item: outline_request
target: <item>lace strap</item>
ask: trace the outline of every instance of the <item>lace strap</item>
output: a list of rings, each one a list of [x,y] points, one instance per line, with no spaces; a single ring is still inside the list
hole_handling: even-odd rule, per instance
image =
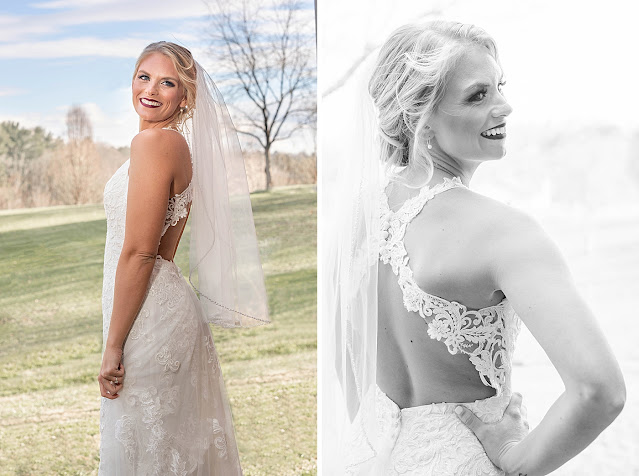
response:
[[[382,202],[380,210],[381,214],[380,221],[381,226],[380,247],[380,259],[386,263],[390,263],[395,274],[399,274],[399,269],[405,267],[408,259],[407,253],[403,241],[407,226],[412,220],[423,208],[428,201],[438,194],[455,187],[464,187],[460,179],[456,177],[452,179],[446,179],[432,188],[426,187],[420,190],[418,195],[406,201],[396,213],[389,209],[387,194],[382,190]]]
[[[388,197],[384,190],[382,193],[382,223],[388,220],[391,215],[399,219],[399,226],[395,231],[395,239],[403,239],[407,225],[416,217],[423,208],[427,202],[439,194],[450,189],[458,187],[466,187],[457,176],[452,179],[446,178],[441,182],[433,187],[424,187],[420,190],[419,194],[405,201],[399,209],[395,212],[392,211],[388,203]]]
[[[450,189],[458,187],[465,187],[458,177],[454,177],[453,179],[444,178],[444,181],[431,188],[427,187],[422,188],[417,196],[406,201],[398,211],[397,214],[402,213],[403,208],[407,207],[407,210],[403,213],[407,214],[408,221],[411,221],[422,210],[426,203],[439,194]]]
[[[170,226],[175,226],[180,220],[188,215],[188,204],[192,201],[193,193],[192,180],[183,192],[182,192],[169,199],[167,210],[165,218],[165,223],[162,232],[163,237]]]

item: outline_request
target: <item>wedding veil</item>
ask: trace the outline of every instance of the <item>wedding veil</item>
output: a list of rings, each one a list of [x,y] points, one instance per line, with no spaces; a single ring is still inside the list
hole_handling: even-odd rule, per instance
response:
[[[208,322],[225,327],[248,327],[269,323],[267,300],[243,158],[237,134],[221,94],[206,71],[196,62],[196,105],[192,118],[187,121],[184,128],[193,159],[193,203],[190,215],[191,231],[189,280],[199,295]]]
[[[319,454],[323,474],[349,474],[374,475],[384,452],[377,443],[375,406],[377,351],[377,276],[380,224],[379,210],[382,176],[376,137],[377,115],[368,92],[368,84],[379,50],[372,51],[343,84],[323,95],[320,122],[322,133],[322,160],[321,233],[324,238],[321,242],[322,270],[320,283],[321,313],[320,337],[322,353],[320,411],[321,432]],[[348,124],[341,124],[333,119],[340,116],[348,118]]]

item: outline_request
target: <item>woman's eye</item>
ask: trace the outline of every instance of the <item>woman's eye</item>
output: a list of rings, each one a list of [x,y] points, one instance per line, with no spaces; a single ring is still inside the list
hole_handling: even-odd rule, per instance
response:
[[[165,84],[170,87],[174,87],[175,85],[174,86],[173,82],[169,81],[164,81],[164,85]]]
[[[143,74],[142,74],[138,76],[138,79],[144,80],[148,80],[150,78],[147,75]]]
[[[483,90],[476,93],[472,96],[470,97],[470,101],[473,102],[477,102],[482,100],[486,97],[487,93],[487,91],[485,90]]]

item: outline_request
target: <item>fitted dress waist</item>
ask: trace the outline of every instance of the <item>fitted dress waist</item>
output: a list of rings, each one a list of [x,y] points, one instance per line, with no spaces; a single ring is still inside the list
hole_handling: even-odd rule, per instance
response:
[[[377,386],[376,391],[376,407],[378,430],[379,463],[385,468],[382,474],[386,475],[423,476],[427,475],[440,476],[459,476],[463,475],[492,476],[504,476],[503,472],[492,464],[478,439],[458,418],[454,412],[455,407],[462,405],[471,410],[484,422],[493,423],[500,420],[510,400],[510,395],[503,394],[472,402],[458,403],[435,403],[401,409]]]

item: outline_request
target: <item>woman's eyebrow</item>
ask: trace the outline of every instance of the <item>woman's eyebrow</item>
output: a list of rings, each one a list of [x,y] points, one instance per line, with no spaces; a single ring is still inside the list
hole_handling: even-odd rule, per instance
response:
[[[138,74],[145,74],[149,76],[150,76],[150,74],[144,70],[140,70],[142,69],[138,70]],[[167,79],[171,80],[175,82],[178,80],[172,77],[168,76],[161,79]]]
[[[468,92],[482,88],[489,88],[493,83],[489,81],[485,81],[481,80],[483,81],[477,81],[472,83],[466,87],[461,91],[465,93]],[[505,79],[505,77],[502,73],[497,81],[497,84],[503,83]]]
[[[462,89],[463,92],[468,92],[481,88],[487,88],[491,85],[490,84],[486,82],[475,82]]]

